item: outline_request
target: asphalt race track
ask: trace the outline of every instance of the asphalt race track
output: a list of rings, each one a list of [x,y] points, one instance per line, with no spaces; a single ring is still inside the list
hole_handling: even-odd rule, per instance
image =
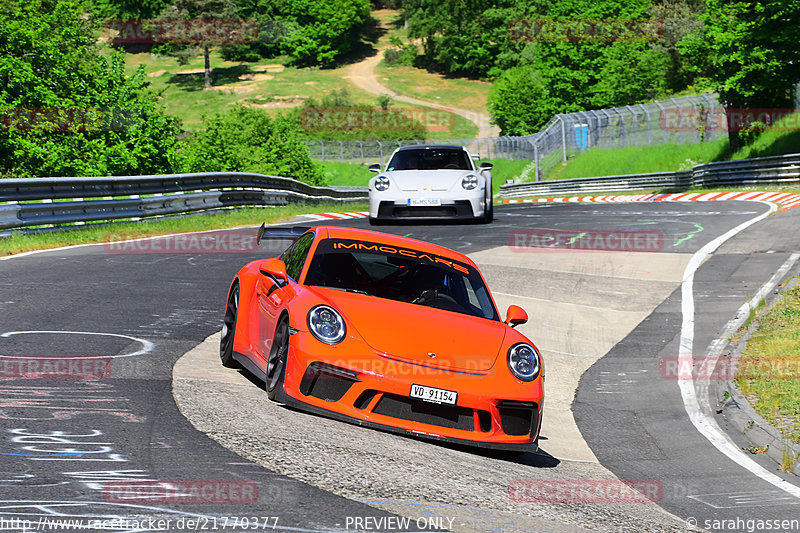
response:
[[[477,531],[684,530],[687,518],[716,531],[747,531],[745,520],[798,519],[800,499],[719,451],[691,423],[678,380],[663,377],[663,358],[677,357],[687,332],[683,321],[686,281],[682,274],[695,253],[730,230],[768,212],[768,205],[754,202],[663,203],[643,204],[559,204],[497,206],[492,225],[401,225],[377,229],[442,244],[473,256],[485,275],[503,313],[508,303],[519,299],[531,316],[530,331],[541,336],[556,407],[538,454],[509,459],[373,431],[269,405],[265,393],[242,373],[229,369],[221,381],[188,380],[175,385],[184,415],[174,401],[172,368],[176,361],[219,330],[229,281],[246,261],[279,253],[274,243],[232,254],[231,236],[248,243],[255,229],[230,231],[225,246],[202,249],[161,244],[84,246],[0,260],[0,456],[0,531],[48,531],[55,519],[92,520],[100,531],[278,530],[295,531],[393,531],[432,530]],[[790,260],[799,249],[800,209],[771,216],[727,240],[696,272],[690,292],[696,309],[692,352],[699,356],[717,339],[738,309],[787,263],[786,277],[799,270]],[[655,480],[662,488],[657,504],[519,503],[507,489],[516,479],[596,480],[612,476],[628,480]],[[653,237],[638,254],[637,275],[627,275],[628,262],[614,263],[614,249],[570,253],[581,261],[566,268],[564,254],[514,253],[513,245],[553,232],[640,233]],[[26,367],[71,361],[57,379],[25,377]],[[765,457],[751,456],[766,472],[779,475],[777,466]],[[571,384],[559,381],[559,372],[580,384],[572,404]],[[331,222],[368,228],[364,219]],[[729,430],[728,437],[744,446],[741,436]],[[374,486],[362,481],[366,474],[375,475]],[[606,334],[614,325],[623,338]],[[717,529],[713,520],[733,521]]]

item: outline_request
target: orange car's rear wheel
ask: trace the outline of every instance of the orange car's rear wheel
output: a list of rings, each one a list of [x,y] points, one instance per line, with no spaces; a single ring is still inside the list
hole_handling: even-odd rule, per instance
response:
[[[230,368],[235,368],[239,366],[233,357],[233,351],[235,330],[238,317],[239,295],[239,287],[237,282],[231,289],[223,320],[223,324],[220,341],[220,357],[223,366]]]
[[[272,400],[277,400],[279,395],[283,390],[283,383],[285,374],[289,343],[289,319],[285,315],[278,324],[268,358],[266,386],[268,397]]]

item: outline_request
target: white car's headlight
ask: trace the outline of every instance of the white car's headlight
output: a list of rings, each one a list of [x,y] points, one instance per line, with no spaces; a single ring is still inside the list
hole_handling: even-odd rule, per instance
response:
[[[390,185],[390,181],[388,177],[384,176],[380,176],[375,179],[375,189],[379,191],[384,191],[388,189]]]
[[[346,327],[343,318],[336,310],[329,306],[325,305],[318,305],[310,310],[307,319],[308,325],[310,330],[315,337],[322,342],[328,344],[336,344],[342,341],[346,334]]]
[[[532,345],[525,343],[519,343],[512,346],[508,351],[507,360],[509,368],[514,376],[523,381],[533,381],[538,375],[541,368],[541,363],[539,354]]]
[[[463,177],[461,186],[466,190],[472,190],[476,188],[478,184],[478,177],[473,174],[469,174]]]

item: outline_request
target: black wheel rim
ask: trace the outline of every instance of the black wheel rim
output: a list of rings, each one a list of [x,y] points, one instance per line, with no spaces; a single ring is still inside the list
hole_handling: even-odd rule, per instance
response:
[[[238,313],[239,295],[239,290],[237,285],[231,292],[226,309],[223,321],[223,326],[221,334],[220,353],[221,357],[225,357],[225,353],[232,353],[235,328]]]
[[[281,377],[286,360],[286,355],[288,351],[288,342],[289,336],[288,329],[288,321],[284,319],[280,323],[277,329],[268,361],[267,374],[267,385],[269,391],[273,391],[276,387]]]

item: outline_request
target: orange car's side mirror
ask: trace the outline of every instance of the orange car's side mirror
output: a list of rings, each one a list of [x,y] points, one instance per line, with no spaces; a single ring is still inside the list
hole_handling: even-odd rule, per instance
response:
[[[260,273],[275,280],[279,284],[286,282],[288,277],[285,263],[279,259],[269,259],[261,262],[259,266]]]
[[[511,326],[512,328],[518,325],[526,323],[528,320],[528,316],[526,312],[520,307],[515,305],[510,305],[508,309],[506,318],[505,323]]]

